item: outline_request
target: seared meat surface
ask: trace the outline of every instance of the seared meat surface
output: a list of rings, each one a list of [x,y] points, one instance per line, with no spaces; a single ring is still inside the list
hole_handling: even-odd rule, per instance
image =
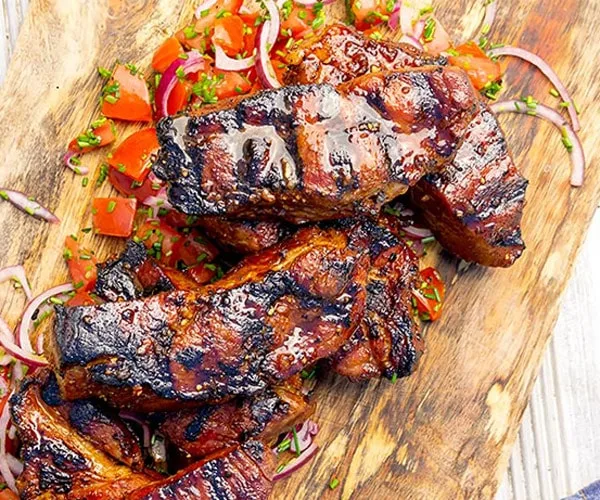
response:
[[[291,222],[331,219],[363,213],[375,215],[383,203],[403,193],[426,173],[438,170],[454,156],[469,121],[476,109],[477,95],[463,71],[440,67],[428,67],[400,72],[370,74],[345,83],[337,88],[324,84],[286,87],[226,101],[199,114],[162,119],[157,128],[161,149],[153,168],[156,174],[169,183],[169,200],[176,209],[191,215],[236,218],[282,218]]]
[[[462,259],[488,266],[507,267],[513,264],[525,248],[521,235],[520,225],[528,182],[521,175],[511,159],[503,133],[495,117],[485,104],[481,103],[479,111],[470,124],[465,136],[465,140],[453,162],[442,172],[425,176],[411,191],[411,197],[415,205],[421,209],[424,217],[436,237],[445,248]]]
[[[168,499],[189,500],[201,499],[256,500],[267,499],[272,488],[271,480],[274,472],[274,460],[273,453],[261,443],[257,441],[249,441],[235,448],[226,449],[190,466],[174,475],[161,481],[158,481],[130,494],[127,500],[164,500]]]
[[[198,219],[197,223],[205,232],[208,236],[212,238],[221,246],[241,254],[247,254],[254,253],[272,246],[280,241],[292,232],[290,227],[282,222],[274,221],[244,220],[228,220],[223,218],[211,217],[206,217]]]
[[[419,323],[414,316],[412,304],[412,292],[417,286],[419,268],[418,259],[405,243],[400,240],[390,229],[390,225],[385,224],[385,218],[381,218],[378,225],[372,224],[369,233],[374,243],[371,247],[371,263],[368,276],[367,289],[367,300],[364,318],[347,343],[333,357],[332,368],[335,372],[355,380],[362,380],[384,376],[391,379],[410,375],[423,349]]]
[[[223,449],[234,446],[250,438],[256,438],[263,442],[268,443],[275,440],[279,434],[287,430],[296,423],[306,420],[314,411],[314,404],[310,404],[306,396],[301,393],[301,380],[299,376],[294,376],[289,380],[252,397],[235,399],[218,405],[209,405],[198,408],[163,414],[155,417],[159,419],[158,429],[167,439],[191,458],[202,458]]]
[[[527,181],[521,175],[511,159],[502,130],[487,106],[480,101],[477,113],[473,116],[454,160],[439,172],[427,174],[411,191],[412,200],[420,209],[440,243],[451,252],[466,260],[489,266],[510,266],[521,254],[524,248],[520,226]],[[408,66],[417,66],[447,63],[443,59],[432,61],[411,48],[407,51],[412,56],[408,58],[406,45],[385,41],[375,41],[349,27],[335,24],[325,30],[316,43],[303,45],[296,54],[290,54],[288,60],[292,65],[286,77],[289,84],[323,83],[338,84],[374,71],[396,69],[396,60]]]
[[[35,375],[26,379],[19,390],[11,399],[12,418],[17,426],[21,447],[24,469],[16,482],[22,499],[52,498],[57,499],[119,499],[130,498],[129,493],[153,481],[156,477],[140,472],[136,472],[115,460],[73,429],[71,423],[64,418],[60,406],[46,403],[45,399],[54,400],[47,387],[49,371],[39,370]],[[111,439],[108,433],[106,438]]]
[[[411,45],[384,40],[378,41],[372,39],[350,26],[340,23],[335,23],[323,29],[318,37],[308,39],[296,50],[288,54],[286,62],[289,66],[284,77],[287,85],[319,83],[339,84],[368,73],[379,71],[397,71],[405,68],[438,65],[444,65],[448,62],[445,57],[428,56]]]
[[[344,344],[363,317],[369,261],[367,236],[361,224],[355,223],[342,230],[307,228],[281,244],[248,258],[219,281],[194,292],[176,291],[161,294],[142,300],[67,308],[57,306],[54,333],[46,336],[46,353],[54,366],[66,399],[95,396],[105,398],[111,405],[145,411],[180,409],[182,405],[215,402],[235,396],[248,396],[286,379],[320,359],[329,357]]]

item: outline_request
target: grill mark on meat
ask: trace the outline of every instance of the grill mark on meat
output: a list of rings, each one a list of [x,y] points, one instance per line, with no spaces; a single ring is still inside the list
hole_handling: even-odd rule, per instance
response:
[[[471,119],[455,158],[440,171],[428,173],[410,190],[413,203],[420,208],[439,242],[452,253],[466,260],[489,266],[509,267],[522,253],[525,247],[521,235],[520,225],[527,183],[513,163],[502,131],[494,116],[484,103],[480,101],[477,112]],[[306,43],[287,57],[291,65],[285,77],[288,84],[306,84],[327,83],[336,85],[371,72],[374,67],[383,71],[397,69],[396,62],[405,59],[407,50],[404,45],[389,41],[374,41],[351,28],[336,23],[324,30],[315,43]],[[412,56],[403,62],[408,66],[446,64],[445,58],[436,61],[423,59],[423,55],[411,48]],[[428,112],[436,112],[435,107],[427,105]],[[353,50],[348,52],[346,44],[352,44]]]
[[[382,203],[404,192],[425,173],[438,170],[455,152],[469,117],[475,111],[476,95],[465,74],[459,70],[436,67],[367,75],[341,85],[338,89],[326,84],[286,87],[226,101],[197,115],[162,119],[157,128],[161,149],[153,168],[156,174],[169,182],[169,200],[179,210],[189,215],[239,217],[279,217],[295,222],[333,218],[364,212],[374,214]]]
[[[195,404],[217,401],[234,396],[251,395],[296,373],[319,359],[330,356],[345,342],[360,320],[364,311],[365,291],[368,258],[361,225],[357,224],[343,230],[308,228],[300,231],[288,241],[247,260],[221,280],[194,293],[175,291],[141,300],[71,308],[57,307],[54,335],[48,335],[47,353],[55,366],[66,398],[73,399],[84,396],[102,396],[116,406],[133,406],[139,411],[169,409],[189,402]],[[198,361],[191,370],[192,360]]]

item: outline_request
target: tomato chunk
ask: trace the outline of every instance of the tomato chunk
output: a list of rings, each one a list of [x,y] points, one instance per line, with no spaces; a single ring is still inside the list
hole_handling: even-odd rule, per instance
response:
[[[436,321],[441,315],[443,303],[445,295],[445,287],[438,272],[435,268],[429,267],[420,272],[421,283],[418,289],[413,291],[414,304],[421,319],[427,321]]]
[[[184,52],[180,42],[176,37],[170,37],[158,48],[154,55],[151,63],[154,70],[160,73],[164,73],[169,66]]]
[[[218,269],[216,265],[208,263],[202,263],[192,267],[187,270],[186,274],[192,278],[197,284],[202,285],[210,282],[216,277]]]
[[[85,291],[77,291],[73,297],[68,300],[67,305],[72,307],[75,306],[84,306],[93,305],[97,303],[90,294],[89,292]]]
[[[111,166],[135,181],[141,182],[146,178],[150,171],[153,157],[160,147],[158,141],[155,127],[150,127],[134,133],[125,139],[117,148],[108,162]]]
[[[291,36],[294,38],[298,38],[312,28],[312,24],[316,16],[311,8],[299,6],[292,4],[291,9],[283,9],[283,13],[281,27],[281,32],[286,34],[286,36]]]
[[[484,89],[489,83],[497,81],[501,78],[502,73],[500,64],[491,60],[479,46],[473,42],[468,42],[455,48],[449,59],[450,64],[461,68],[465,70],[474,86],[478,90]]]
[[[169,96],[167,106],[168,115],[174,115],[186,108],[192,93],[192,84],[187,81],[178,81]]]
[[[239,16],[235,15],[222,17],[217,19],[214,26],[214,31],[212,37],[213,44],[218,44],[231,58],[241,52],[244,46],[244,22]]]
[[[80,248],[79,241],[71,235],[66,237],[65,242],[65,248],[63,254],[68,267],[71,279],[76,290],[84,292],[92,290],[96,284],[97,274],[96,264],[97,262],[96,258],[91,251]]]
[[[215,94],[218,99],[222,99],[248,93],[251,89],[252,85],[248,79],[238,72],[228,71],[218,71],[217,76],[218,82],[215,86]]]
[[[111,78],[103,90],[102,114],[107,117],[129,121],[137,121],[148,122],[152,121],[152,108],[150,102],[150,97],[148,88],[143,78],[136,71],[118,63]]]
[[[384,0],[352,0],[351,7],[352,16],[354,20],[355,27],[360,30],[365,30],[388,20],[394,5]]]
[[[108,178],[112,186],[121,194],[128,197],[133,195],[140,203],[150,196],[156,196],[161,188],[160,184],[152,180],[150,176],[146,177],[141,183],[134,180],[111,166],[108,171]]]
[[[128,237],[132,233],[137,204],[137,200],[133,198],[112,197],[114,198],[95,198],[93,201],[93,223],[96,233],[109,236],[122,237]]]
[[[89,129],[84,132],[70,142],[68,148],[71,151],[83,154],[114,142],[116,134],[113,122],[105,118],[100,118],[92,123]]]

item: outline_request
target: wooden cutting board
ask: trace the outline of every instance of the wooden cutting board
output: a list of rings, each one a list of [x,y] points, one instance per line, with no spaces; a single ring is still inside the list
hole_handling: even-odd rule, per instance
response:
[[[426,332],[427,349],[414,376],[393,384],[386,380],[357,385],[331,376],[317,390],[320,453],[312,463],[276,486],[275,498],[352,498],[395,499],[492,498],[507,466],[510,451],[558,311],[558,303],[599,198],[600,178],[595,157],[600,147],[594,143],[600,111],[600,89],[596,75],[599,49],[596,20],[600,17],[600,0],[502,0],[493,39],[532,49],[547,59],[568,84],[582,110],[582,136],[588,159],[586,182],[582,190],[569,188],[569,161],[556,130],[534,118],[519,116],[503,120],[517,163],[530,181],[523,227],[528,250],[512,269],[496,270],[473,267],[457,276],[457,261],[447,255],[430,254],[450,284],[444,316]],[[65,236],[89,225],[91,198],[112,192],[108,183],[96,190],[93,181],[84,189],[80,178],[63,167],[60,160],[68,141],[97,116],[96,101],[102,83],[95,70],[98,65],[110,66],[115,59],[147,65],[154,48],[189,17],[195,5],[181,0],[98,0],[94,1],[33,0],[24,23],[4,86],[0,91],[0,150],[5,158],[0,173],[0,185],[25,191],[53,210],[63,220],[59,226],[33,220],[5,203],[0,204],[0,265],[24,263],[35,292],[66,281],[67,273],[61,255]],[[457,40],[472,32],[481,16],[480,1],[438,0],[438,16]],[[507,97],[534,94],[543,102],[556,104],[545,81],[525,64],[510,60]],[[13,322],[24,302],[6,283],[1,289],[3,316]],[[122,242],[109,238],[85,236],[102,258],[119,248]],[[101,157],[89,155],[84,162],[95,170]],[[340,486],[332,492],[327,487],[332,476],[340,478]],[[340,14],[344,8],[339,4],[331,9]]]

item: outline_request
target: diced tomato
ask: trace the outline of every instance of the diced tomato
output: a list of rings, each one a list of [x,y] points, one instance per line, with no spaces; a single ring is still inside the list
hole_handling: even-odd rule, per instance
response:
[[[186,273],[188,275],[197,283],[201,285],[208,283],[214,279],[217,273],[217,267],[213,264],[206,264],[202,263],[192,267],[187,270]]]
[[[178,39],[174,37],[170,37],[158,48],[153,57],[152,62],[152,66],[154,70],[160,73],[164,73],[169,66],[184,52],[181,44]]]
[[[278,58],[274,58],[271,60],[271,64],[276,77],[281,82],[285,81],[284,80],[284,76],[286,71],[287,65],[280,59]]]
[[[73,297],[68,300],[67,306],[84,306],[93,305],[97,303],[90,294],[89,292],[85,291],[77,291]]]
[[[436,321],[441,315],[443,303],[445,295],[445,287],[437,270],[431,267],[429,267],[420,272],[421,283],[418,289],[413,291],[413,297],[415,300],[417,312],[422,320]]]
[[[311,8],[298,6],[294,4],[289,14],[286,18],[284,13],[282,17],[281,32],[288,34],[291,33],[293,38],[297,38],[301,36],[306,32],[312,28],[312,24],[316,16]]]
[[[252,85],[248,79],[238,72],[228,71],[217,71],[217,77],[222,76],[219,82],[215,87],[215,95],[219,100],[234,96],[248,93],[251,89]]]
[[[385,0],[352,0],[351,6],[351,10],[354,20],[355,27],[360,30],[364,30],[380,24],[384,21],[388,20],[391,13],[388,9],[388,2]]]
[[[179,232],[162,220],[158,221],[145,221],[137,230],[137,237],[141,239],[154,257],[162,264],[172,268],[176,268],[182,265],[186,267],[194,266],[202,262],[210,263],[218,254],[218,250],[211,244],[202,238],[198,231],[192,229],[186,234]]]
[[[117,148],[108,160],[108,164],[135,181],[141,182],[146,178],[149,173],[153,157],[160,147],[158,141],[155,127],[150,127],[134,133],[125,139]]]
[[[93,223],[96,233],[109,236],[122,237],[128,237],[132,233],[137,204],[137,200],[133,198],[112,197],[114,198],[95,198],[93,201]]]
[[[0,500],[19,500],[19,496],[6,487],[5,489],[0,491]]]
[[[252,54],[256,46],[256,38],[258,30],[255,24],[258,17],[258,12],[253,14],[248,14],[240,15],[240,17],[243,21],[245,26],[244,29],[244,45],[243,50],[246,57]]]
[[[71,141],[68,148],[69,150],[82,154],[107,145],[115,141],[116,135],[114,125],[112,121],[105,118],[94,121],[88,130]]]
[[[125,174],[121,173],[116,169],[110,166],[108,173],[108,178],[111,184],[121,194],[125,196],[134,196],[138,201],[142,202],[150,196],[155,196],[159,191],[161,186],[153,183],[148,176],[141,184],[132,179]]]
[[[168,115],[174,115],[186,108],[192,93],[192,84],[187,81],[178,81],[169,96],[167,105]]]
[[[65,249],[63,255],[67,264],[73,285],[78,291],[85,292],[92,290],[94,287],[97,279],[96,258],[91,251],[80,248],[79,242],[72,236],[67,236],[65,240]]]
[[[152,121],[152,108],[150,102],[150,97],[148,88],[144,80],[141,75],[135,74],[124,65],[118,64],[115,69],[111,78],[103,90],[102,114],[107,117],[129,121],[139,121],[148,122]]]
[[[474,86],[478,90],[482,90],[489,83],[497,81],[501,78],[502,71],[499,63],[492,61],[476,43],[472,42],[468,42],[453,49],[459,55],[453,55],[449,57],[449,63],[465,70]]]
[[[220,17],[215,21],[214,30],[212,37],[212,42],[219,45],[225,52],[228,56],[233,57],[242,52],[244,45],[244,22],[239,16],[235,15]]]

